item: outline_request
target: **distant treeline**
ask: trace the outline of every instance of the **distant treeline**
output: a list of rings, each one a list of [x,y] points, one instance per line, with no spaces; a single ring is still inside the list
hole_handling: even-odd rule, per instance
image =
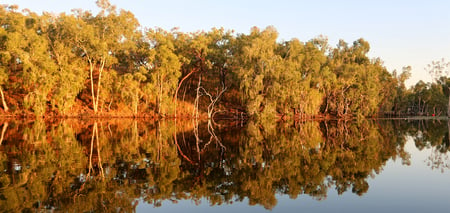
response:
[[[85,10],[75,10],[70,14],[60,14],[44,13],[40,15],[28,10],[19,11],[17,6],[3,5],[0,9],[0,90],[3,115],[67,116],[148,116],[157,117],[196,116],[202,113],[211,117],[218,112],[225,116],[267,118],[297,119],[315,117],[361,117],[387,115],[427,114],[444,112],[447,107],[443,84],[430,84],[418,83],[414,88],[407,90],[404,83],[409,76],[410,68],[406,68],[399,74],[387,70],[380,59],[372,59],[367,56],[371,45],[362,38],[350,44],[340,41],[335,48],[330,46],[324,36],[304,42],[298,40],[280,41],[276,29],[271,26],[263,30],[253,27],[248,35],[222,29],[189,33],[180,32],[176,29],[169,30],[143,28],[131,12],[117,9],[107,1],[97,1],[100,11],[97,15]]]

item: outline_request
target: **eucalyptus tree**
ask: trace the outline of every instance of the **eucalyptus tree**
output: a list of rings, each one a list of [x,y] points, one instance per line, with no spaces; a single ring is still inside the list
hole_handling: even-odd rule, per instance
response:
[[[405,92],[405,94],[401,103],[401,109],[406,112],[410,114],[419,115],[433,115],[438,116],[446,112],[447,108],[448,100],[448,85],[450,84],[450,80],[446,77],[441,77],[438,82],[426,83],[422,81],[418,82]]]
[[[22,98],[17,105],[33,111],[37,115],[43,115],[50,107],[62,114],[69,114],[77,102],[81,104],[92,103],[92,108],[95,114],[107,107],[109,112],[113,106],[121,110],[129,106],[135,116],[142,106],[155,106],[154,110],[158,115],[180,114],[176,111],[180,91],[184,90],[183,95],[183,107],[186,113],[188,104],[184,102],[186,93],[189,100],[199,100],[200,105],[212,115],[221,95],[235,107],[243,106],[249,115],[272,118],[276,115],[286,116],[292,110],[294,117],[313,116],[320,113],[331,114],[341,117],[354,115],[367,116],[374,115],[382,108],[389,108],[399,87],[399,79],[388,73],[379,59],[369,59],[367,54],[371,46],[362,38],[349,45],[341,40],[336,48],[330,49],[325,38],[319,37],[303,43],[296,39],[285,42],[278,42],[278,34],[274,26],[263,29],[253,28],[249,34],[233,35],[232,31],[217,28],[207,32],[182,33],[176,30],[153,29],[140,32],[138,21],[131,12],[116,9],[108,0],[98,0],[99,14],[77,9],[70,15],[45,13],[40,16],[27,10],[19,14],[16,7],[2,6],[0,13],[0,94],[4,111],[9,111],[8,100],[12,101],[11,94]],[[441,77],[447,66],[442,62],[429,67],[429,71]],[[194,91],[200,91],[210,97],[208,106],[203,104],[208,101],[206,96],[196,95]],[[11,78],[18,86],[13,88]]]
[[[365,65],[360,71],[357,76],[357,83],[362,82],[358,86],[358,95],[354,99],[357,106],[356,112],[364,116],[376,116],[378,112],[381,101],[385,98],[386,94],[382,87],[386,85],[386,81],[390,81],[387,79],[382,79],[381,76],[384,73],[388,73],[386,69],[382,66],[380,61],[374,60],[369,64]]]
[[[353,99],[353,111],[357,113],[357,115],[370,116],[377,115],[380,103],[384,99],[383,86],[390,79],[383,79],[381,74],[389,74],[379,59],[369,59],[367,55],[370,49],[369,43],[363,39],[359,39],[353,42],[352,51],[353,58],[353,63],[357,65],[356,71],[357,71],[355,84],[356,88],[355,93],[357,94]]]
[[[111,110],[112,106],[117,106],[120,111],[129,106],[136,117],[138,113],[146,110],[150,104],[148,102],[153,94],[153,86],[150,82],[149,70],[151,69],[151,51],[149,42],[146,40],[145,35],[137,31],[130,43],[119,49],[116,55],[119,64],[114,67],[117,71],[105,82],[105,87],[108,92],[105,96],[110,96],[110,100],[108,106],[108,110]],[[121,98],[114,98],[118,93]],[[145,100],[145,105],[140,101]]]
[[[384,112],[386,116],[387,115],[399,115],[401,111],[407,111],[403,109],[406,105],[407,91],[406,87],[405,82],[411,75],[411,66],[406,66],[402,68],[402,72],[398,74],[396,70],[394,70],[391,75],[382,75],[389,80],[384,85],[383,90],[386,97],[382,100],[382,104],[380,107],[380,111]]]
[[[429,95],[430,93],[430,99],[428,103],[429,107],[428,110],[428,114],[438,116],[442,115],[446,111],[448,102],[447,97],[448,99],[448,94],[445,94],[449,92],[445,86],[447,85],[443,85],[435,83],[431,83],[429,90],[430,90]],[[448,79],[441,79],[440,82],[446,82],[450,83],[450,81],[447,77],[440,77],[442,78],[446,78]]]
[[[101,10],[98,14],[94,16],[89,12],[79,10],[75,11],[75,19],[71,29],[72,41],[78,49],[80,56],[84,59],[88,66],[89,70],[90,87],[94,114],[99,111],[100,98],[102,85],[102,78],[105,70],[111,70],[118,62],[117,56],[119,50],[128,46],[132,43],[137,31],[139,24],[137,20],[131,12],[122,10],[118,13],[115,7],[106,0],[99,0],[97,3]]]
[[[330,96],[326,98],[330,100],[328,107],[328,110],[330,110],[339,117],[345,114],[349,104],[346,98],[345,94],[352,85],[355,80],[355,73],[348,71],[348,62],[351,57],[351,52],[350,48],[347,43],[341,40],[336,48],[333,49],[330,55],[330,60],[329,65],[338,80],[332,85],[332,91],[328,95]]]
[[[415,99],[414,97],[414,101],[415,100],[414,104],[415,112],[419,115],[423,115],[425,110],[426,105],[430,98],[429,87],[431,85],[422,81],[419,81],[419,82],[415,84],[413,88],[412,88]]]
[[[301,81],[301,85],[299,89],[301,92],[301,96],[303,100],[299,106],[302,114],[313,115],[317,115],[320,110],[320,105],[322,105],[326,84],[332,82],[327,69],[325,65],[326,59],[327,43],[326,39],[318,37],[309,41],[305,43],[303,51],[299,54],[303,55],[304,59],[301,63],[300,74]]]
[[[325,63],[327,59],[326,55],[327,43],[326,39],[321,38],[317,38],[306,42],[301,42],[297,39],[282,43],[278,45],[277,52],[282,58],[282,68],[278,80],[279,88],[274,90],[278,91],[277,99],[278,101],[277,111],[285,115],[290,110],[292,110],[295,118],[303,118],[306,116],[316,116],[320,111],[320,107],[322,104],[327,87],[327,85],[331,83],[326,72],[330,73]]]
[[[425,68],[433,78],[433,81],[441,85],[448,91],[450,91],[450,85],[448,76],[450,75],[450,62],[446,62],[444,58],[440,60],[434,61]],[[448,93],[447,116],[450,117],[450,92],[448,92]]]
[[[207,60],[211,63],[210,71],[208,71],[208,76],[213,83],[212,84],[213,87],[220,87],[224,88],[235,87],[236,82],[230,79],[230,74],[233,68],[232,65],[232,58],[234,57],[235,39],[233,35],[233,31],[226,31],[222,28],[218,29],[214,28],[211,31],[207,32],[208,40],[208,47],[209,51],[207,56]]]
[[[177,102],[178,96],[180,89],[184,86],[185,91],[192,85],[196,85],[195,77],[202,75],[206,73],[211,69],[212,63],[206,58],[211,50],[209,49],[208,45],[210,41],[210,37],[204,31],[200,31],[187,34],[178,32],[175,33],[176,37],[174,43],[176,48],[175,52],[179,58],[182,63],[181,68],[181,78],[175,91],[174,97],[175,107],[175,117],[177,113]],[[189,84],[183,84],[188,80]]]
[[[56,83],[53,89],[51,102],[52,106],[56,107],[61,114],[67,114],[75,103],[77,95],[80,93],[85,86],[85,81],[87,78],[87,74],[85,71],[85,66],[82,58],[73,51],[76,46],[70,41],[71,37],[71,29],[76,22],[75,17],[70,15],[62,14],[55,16],[48,13],[43,13],[43,20],[47,22],[46,32],[46,36],[49,46],[49,55],[56,65],[56,70],[54,73],[54,78],[56,79]]]
[[[301,64],[304,59],[304,55],[300,53],[304,48],[304,44],[297,39],[293,39],[290,41],[284,42],[278,45],[276,52],[281,56],[284,62],[283,65],[283,72],[279,80],[279,85],[290,85],[290,89],[280,91],[279,96],[279,102],[277,106],[277,110],[283,117],[287,115],[292,108],[294,117],[297,113],[297,106],[301,101],[301,95],[298,89],[301,78],[300,72]]]
[[[381,61],[377,59],[372,60],[368,58],[367,54],[370,49],[369,43],[363,39],[359,39],[350,46],[345,42],[341,40],[336,48],[331,51],[329,62],[330,69],[335,73],[337,80],[327,98],[332,100],[328,106],[338,117],[351,115],[366,116],[376,115],[380,106],[381,102],[388,93],[382,87],[390,81],[391,76],[383,66]]]
[[[149,30],[145,33],[149,41],[151,49],[149,63],[147,66],[150,71],[150,78],[154,93],[156,98],[155,103],[156,107],[154,111],[160,115],[165,115],[172,112],[172,104],[171,99],[176,93],[177,86],[179,77],[181,77],[181,63],[179,57],[175,52],[175,48],[174,43],[177,35],[173,32],[165,31],[161,29],[157,29],[153,30]]]
[[[47,102],[51,91],[55,83],[55,79],[52,77],[55,69],[55,65],[48,55],[48,42],[45,36],[45,27],[40,16],[28,10],[23,10],[22,14],[13,9],[5,12],[7,13],[2,18],[2,39],[1,43],[3,80],[7,79],[5,71],[8,70],[20,79],[21,87],[17,92],[24,96],[23,103],[26,109],[31,108],[37,116],[42,116],[45,112],[47,108]]]
[[[240,68],[235,71],[240,79],[240,89],[242,97],[242,101],[247,110],[250,115],[256,115],[263,111],[267,115],[272,114],[272,117],[276,112],[276,101],[271,101],[274,97],[277,91],[274,91],[273,85],[276,84],[278,79],[282,60],[280,55],[275,54],[275,50],[277,46],[277,41],[278,33],[274,27],[269,27],[262,31],[254,26],[249,35],[241,35],[237,38],[241,46],[241,51],[235,62],[239,64]]]
[[[233,31],[225,31],[223,28],[219,29],[214,28],[206,33],[201,33],[199,37],[196,40],[205,44],[206,46],[204,52],[205,58],[201,65],[203,70],[199,74],[194,103],[194,112],[195,116],[198,116],[198,107],[204,107],[207,112],[208,118],[208,128],[210,128],[210,134],[214,135],[213,124],[215,124],[214,119],[214,115],[219,112],[216,108],[226,91],[228,91],[230,87],[236,88],[238,83],[230,79],[231,75],[230,74],[233,69],[232,65],[233,51],[233,47],[235,39],[232,35]],[[209,104],[204,104],[204,106],[199,106],[202,97],[208,97],[208,99],[202,102],[209,102]],[[235,97],[229,97],[228,98],[229,103],[238,99]],[[206,77],[203,85],[202,83],[202,76]]]
[[[7,103],[5,99],[5,95],[6,96],[2,85],[3,85],[7,82],[9,77],[7,68],[3,67],[5,66],[0,66],[0,92],[3,109],[6,112],[8,112],[9,108]],[[0,62],[0,64],[7,64],[4,62]],[[0,56],[3,61],[4,57]]]
[[[10,12],[9,10],[14,9],[10,7],[12,6],[4,6],[0,7],[0,93],[4,112],[8,112],[9,108],[8,105],[5,100],[4,85],[8,80],[9,76],[9,69],[8,65],[9,65],[11,61],[11,57],[9,53],[6,48],[7,48],[5,43],[8,37],[8,31],[7,31],[10,26],[9,22],[7,18]]]
[[[117,86],[118,86],[117,91],[118,89],[123,100],[125,100],[125,103],[131,103],[131,107],[132,111],[135,116],[138,114],[138,110],[140,99],[144,96],[143,91],[141,85],[141,83],[148,79],[147,78],[144,74],[148,71],[144,69],[140,69],[140,71],[133,73],[127,73],[121,76],[120,75],[120,80]],[[113,85],[109,86],[113,88]]]

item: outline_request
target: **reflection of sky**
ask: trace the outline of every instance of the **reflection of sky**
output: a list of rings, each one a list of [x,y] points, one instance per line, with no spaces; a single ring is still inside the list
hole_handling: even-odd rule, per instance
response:
[[[294,200],[285,195],[277,195],[278,202],[271,212],[448,212],[450,199],[450,170],[446,169],[443,173],[439,170],[433,170],[427,165],[428,159],[432,152],[432,149],[424,149],[420,151],[416,148],[410,137],[404,149],[411,155],[411,166],[402,165],[401,159],[389,160],[381,172],[373,178],[368,179],[369,185],[369,189],[367,193],[361,196],[351,193],[351,189],[342,195],[338,195],[334,189],[329,189],[327,199],[322,201],[317,201],[307,195],[303,195]],[[216,213],[223,212],[261,212],[265,210],[262,206],[248,206],[248,199],[241,202],[237,202],[232,205],[223,205],[210,207],[207,200],[202,200],[201,205],[197,206],[191,201],[179,201],[178,204],[172,205],[170,201],[164,201],[161,207],[155,208],[142,202],[137,208],[137,212],[212,212]]]
[[[174,205],[169,201],[164,201],[161,207],[154,207],[151,205],[139,205],[136,209],[137,212],[165,212],[163,213],[170,212],[186,212],[207,213],[231,213],[244,212],[248,213],[255,212],[264,212],[265,208],[259,205],[253,206],[248,206],[248,199],[246,199],[242,202],[236,202],[230,205],[210,206],[207,200],[202,199],[201,204],[197,206],[192,201],[188,200],[178,201],[178,203]],[[142,204],[142,202],[139,203]]]

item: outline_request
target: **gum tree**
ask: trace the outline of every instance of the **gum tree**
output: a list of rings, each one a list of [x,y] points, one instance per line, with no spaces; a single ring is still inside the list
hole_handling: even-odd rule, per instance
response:
[[[154,89],[154,93],[156,98],[155,102],[156,106],[155,112],[159,115],[164,115],[168,113],[171,105],[170,100],[175,94],[175,90],[177,87],[178,79],[181,75],[180,69],[181,65],[179,58],[175,52],[175,48],[174,44],[175,36],[172,32],[168,32],[161,29],[157,29],[153,30],[149,30],[146,34],[149,40],[150,46],[152,47],[150,55],[150,64],[147,65],[150,70],[150,78]]]
[[[105,70],[109,70],[118,65],[117,53],[123,48],[127,47],[132,43],[137,31],[139,24],[134,15],[130,12],[122,10],[118,13],[115,7],[106,0],[100,0],[96,3],[102,11],[94,17],[90,12],[84,11],[75,11],[75,17],[72,32],[72,41],[78,49],[80,55],[87,63],[89,70],[90,87],[94,113],[99,111],[100,98],[102,85],[102,78]]]
[[[236,62],[241,65],[237,72],[240,79],[240,89],[242,93],[243,103],[246,107],[250,115],[255,115],[263,111],[269,113],[275,113],[276,102],[273,102],[269,100],[275,93],[272,91],[273,87],[277,80],[281,58],[278,54],[277,56],[274,51],[277,45],[276,40],[278,36],[278,32],[273,27],[269,27],[262,31],[255,27],[248,36],[244,35],[238,38],[242,51],[239,55]]]
[[[50,56],[56,65],[56,70],[54,73],[54,77],[56,80],[56,84],[52,92],[53,93],[51,102],[52,106],[56,107],[61,114],[66,114],[75,103],[76,97],[82,90],[84,87],[84,82],[87,77],[82,59],[73,50],[75,46],[70,42],[71,32],[70,30],[72,26],[76,21],[73,16],[67,16],[66,14],[62,14],[55,16],[48,14],[44,14],[44,20],[48,20],[46,34],[49,46],[49,50]]]
[[[425,68],[430,74],[435,82],[441,85],[448,91],[450,91],[450,82],[448,76],[450,76],[450,71],[449,66],[450,68],[450,62],[447,62],[443,59],[435,61],[434,61]],[[447,116],[450,117],[450,92],[448,92],[448,101]]]
[[[21,79],[21,88],[17,92],[24,96],[23,103],[26,109],[31,108],[36,116],[42,116],[45,112],[47,108],[47,103],[51,91],[55,83],[53,76],[55,65],[48,56],[48,44],[45,35],[42,17],[25,9],[21,14],[13,10],[9,10],[2,21],[2,61],[8,67],[2,66],[3,73],[5,75],[5,68],[13,71],[15,76]],[[2,80],[4,81],[8,78],[3,74]]]

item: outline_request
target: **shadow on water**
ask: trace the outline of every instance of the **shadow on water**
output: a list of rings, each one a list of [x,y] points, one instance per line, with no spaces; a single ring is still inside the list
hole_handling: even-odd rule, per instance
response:
[[[196,203],[207,202],[211,205],[230,204],[248,199],[250,205],[260,205],[269,210],[277,205],[276,194],[284,194],[294,199],[303,194],[319,200],[326,199],[328,189],[336,189],[339,195],[347,191],[363,196],[369,189],[368,178],[376,177],[389,159],[401,159],[402,163],[408,165],[410,156],[404,149],[407,138],[412,137],[418,149],[431,148],[433,153],[428,157],[430,169],[449,169],[447,154],[449,150],[449,136],[447,120],[365,120],[358,122],[333,121],[319,122],[314,121],[291,125],[284,123],[259,123],[251,122],[242,128],[238,125],[172,121],[150,122],[123,119],[119,120],[65,120],[55,123],[49,123],[39,120],[27,122],[3,121],[1,125],[0,145],[0,209],[13,212],[26,211],[56,210],[81,212],[90,211],[134,211],[140,200],[155,206],[161,206],[163,201],[191,200]]]

